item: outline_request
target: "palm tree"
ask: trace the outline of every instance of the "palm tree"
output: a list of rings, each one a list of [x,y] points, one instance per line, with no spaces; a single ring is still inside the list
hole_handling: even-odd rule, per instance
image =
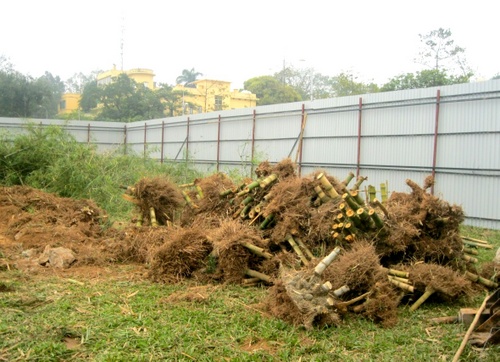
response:
[[[191,70],[185,69],[182,71],[182,75],[178,76],[176,79],[176,84],[182,84],[187,87],[190,86],[195,86],[190,84],[188,84],[197,80],[198,77],[203,75],[202,73],[198,72],[196,72],[194,68],[191,68]]]

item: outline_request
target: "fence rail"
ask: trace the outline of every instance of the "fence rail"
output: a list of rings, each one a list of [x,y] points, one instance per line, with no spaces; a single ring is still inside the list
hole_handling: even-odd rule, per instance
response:
[[[408,178],[422,184],[425,176],[434,175],[436,183],[431,192],[451,203],[462,205],[466,214],[466,223],[476,226],[500,229],[500,204],[497,196],[500,186],[500,79],[485,82],[337,98],[258,107],[129,123],[44,120],[30,120],[44,126],[54,124],[62,126],[80,142],[94,143],[102,151],[126,144],[128,150],[157,159],[161,162],[190,162],[204,172],[227,172],[236,167],[249,176],[253,175],[255,160],[277,162],[289,157],[296,161],[300,175],[306,175],[320,168],[341,179],[349,172],[368,177],[368,184],[379,185],[387,182],[391,191],[410,191],[405,182]],[[26,120],[0,117],[0,127],[13,133],[22,132]]]

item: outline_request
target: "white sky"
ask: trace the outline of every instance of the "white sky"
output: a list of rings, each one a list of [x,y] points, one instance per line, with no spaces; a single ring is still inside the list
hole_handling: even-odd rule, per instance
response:
[[[466,49],[466,58],[479,79],[488,79],[500,72],[500,27],[498,17],[499,4],[496,0],[454,1],[443,0],[395,1],[382,0],[330,1],[261,0],[243,1],[217,0],[161,1],[99,0],[74,1],[48,0],[10,0],[2,2],[0,26],[0,54],[8,57],[18,71],[37,77],[48,71],[64,80],[79,72],[87,74],[94,70],[109,70],[115,64],[120,69],[122,29],[124,42],[123,61],[124,69],[147,68],[154,70],[157,82],[173,84],[183,69],[194,68],[206,78],[230,81],[233,88],[241,88],[245,80],[257,76],[272,74],[283,67],[283,61],[297,68],[313,68],[324,75],[332,76],[344,71],[351,71],[361,80],[383,84],[390,78],[404,72],[413,72],[420,69],[414,62],[420,43],[418,34],[425,34],[440,27],[451,29],[454,42]]]

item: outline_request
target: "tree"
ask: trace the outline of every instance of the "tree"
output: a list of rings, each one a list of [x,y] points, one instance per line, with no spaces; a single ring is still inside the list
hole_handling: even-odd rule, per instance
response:
[[[298,92],[292,87],[282,83],[272,76],[261,76],[252,78],[244,82],[244,88],[257,95],[257,105],[265,105],[300,101],[302,98]]]
[[[164,107],[158,95],[148,88],[138,84],[125,74],[121,74],[112,80],[113,82],[103,87],[100,93],[99,102],[103,107],[96,118],[103,120],[127,122],[149,119],[160,118],[164,116]]]
[[[79,104],[81,109],[85,112],[89,112],[93,109],[97,107],[100,100],[102,87],[101,89],[97,84],[97,80],[93,80],[93,81],[86,83],[83,87]]]
[[[98,75],[101,71],[96,70],[91,72],[90,74],[83,74],[82,72],[76,73],[71,77],[66,80],[64,84],[65,86],[65,92],[70,93],[75,93],[82,94],[84,88],[87,84],[96,80]]]
[[[177,91],[173,90],[173,87],[167,84],[160,84],[156,92],[158,96],[162,101],[165,108],[165,113],[167,117],[172,117],[178,114],[182,114],[183,100],[182,102],[183,95],[183,91]]]
[[[330,96],[334,97],[338,97],[370,93],[374,93],[379,92],[379,87],[374,83],[365,83],[356,81],[358,78],[351,73],[346,72],[342,72],[337,75],[330,78],[329,80],[330,92]]]
[[[448,75],[445,70],[430,69],[414,73],[408,73],[399,75],[389,80],[390,81],[381,87],[381,91],[390,91],[408,89],[424,88],[438,86],[465,83],[469,81],[469,76],[458,76]]]
[[[444,70],[452,73],[458,70],[464,76],[469,76],[469,78],[473,75],[465,59],[465,49],[455,44],[455,42],[452,38],[452,33],[450,29],[439,28],[423,35],[419,34],[420,40],[423,45],[418,57],[417,62],[437,71]]]
[[[182,75],[178,76],[176,79],[176,84],[182,84],[186,87],[194,87],[194,85],[189,83],[196,81],[198,77],[203,75],[202,73],[196,72],[194,68],[191,68],[191,70],[185,69],[182,71]]]

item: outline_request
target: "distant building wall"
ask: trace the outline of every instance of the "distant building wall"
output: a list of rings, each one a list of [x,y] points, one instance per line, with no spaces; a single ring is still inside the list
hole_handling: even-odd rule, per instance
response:
[[[500,204],[497,197],[500,186],[500,79],[484,82],[345,97],[256,107],[189,115],[131,123],[37,120],[41,125],[60,124],[81,141],[95,143],[103,150],[126,144],[129,152],[148,155],[162,162],[189,162],[204,172],[227,172],[235,168],[252,177],[256,162],[267,160],[273,164],[288,157],[297,162],[300,174],[304,176],[321,169],[342,180],[350,171],[369,178],[364,184],[377,186],[387,182],[390,191],[410,192],[405,180],[410,179],[422,185],[428,175],[435,175],[434,194],[451,203],[461,205],[466,213],[466,223],[475,226],[500,229]],[[0,127],[13,132],[22,132],[24,120],[0,118]]]

